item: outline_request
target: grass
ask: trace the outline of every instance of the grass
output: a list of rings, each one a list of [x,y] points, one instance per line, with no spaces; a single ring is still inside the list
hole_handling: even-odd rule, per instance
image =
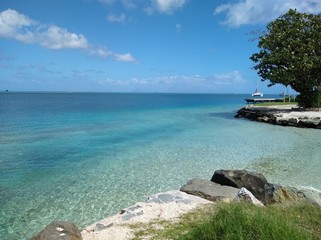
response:
[[[252,205],[236,204],[229,205],[219,206],[218,212],[209,220],[200,225],[178,239],[183,240],[215,240],[213,239],[228,240],[280,240],[290,240],[321,239],[321,212],[320,208],[310,205],[286,206],[288,207],[276,206],[263,208],[259,208]]]
[[[217,239],[224,240],[280,240],[278,239],[287,240],[313,240],[321,239],[321,207],[310,204],[288,205],[272,205],[264,208],[244,203],[219,203],[212,206],[204,208],[182,215],[180,219],[175,223],[168,221],[157,221],[147,224],[131,225],[135,232],[134,240],[145,239],[154,239],[201,240],[213,240]]]
[[[132,224],[128,226],[134,231],[134,238],[131,239],[133,240],[150,239],[155,240],[172,239],[176,239],[177,237],[187,233],[192,229],[198,227],[200,223],[203,223],[210,220],[210,216],[212,216],[216,210],[212,205],[205,205],[195,210],[182,215],[177,221],[172,221],[158,220],[150,222],[147,224]]]
[[[280,106],[285,105],[298,105],[298,102],[264,102],[262,103],[256,103],[255,106],[277,106],[282,105]]]

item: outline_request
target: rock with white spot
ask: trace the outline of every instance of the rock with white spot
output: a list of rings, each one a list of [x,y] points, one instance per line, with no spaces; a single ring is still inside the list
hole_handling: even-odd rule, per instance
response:
[[[82,240],[82,237],[80,232],[76,225],[72,223],[64,221],[60,221],[58,222],[54,222],[49,224],[46,228],[36,235],[29,240]]]
[[[245,188],[241,188],[237,194],[237,195],[233,200],[233,201],[238,202],[248,202],[253,204],[257,206],[264,206],[264,204],[255,197],[250,191]]]

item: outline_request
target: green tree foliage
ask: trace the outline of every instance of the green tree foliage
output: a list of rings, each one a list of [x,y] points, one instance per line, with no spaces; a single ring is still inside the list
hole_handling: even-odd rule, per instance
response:
[[[259,37],[259,41],[258,46],[260,50],[258,53],[254,53],[250,58],[255,64],[254,68],[263,81],[270,80],[269,86],[276,84],[282,84],[286,86],[290,86],[296,91],[300,93],[300,100],[299,104],[304,107],[315,107],[317,103],[316,99],[321,88],[321,19],[320,15],[296,12],[296,10],[290,10],[286,13],[267,25],[267,31]]]

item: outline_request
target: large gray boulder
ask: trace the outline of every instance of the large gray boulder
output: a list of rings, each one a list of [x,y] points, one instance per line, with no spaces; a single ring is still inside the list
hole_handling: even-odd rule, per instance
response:
[[[223,186],[221,185],[208,180],[200,179],[195,179],[189,180],[186,184],[182,186],[180,190],[189,194],[195,195],[211,201],[231,201],[237,196],[239,189],[237,188],[232,187],[228,186]]]
[[[215,171],[213,177],[212,175],[211,181],[222,185],[229,186],[237,188],[241,188],[243,187],[249,190],[258,200],[263,201],[265,200],[264,186],[268,183],[267,180],[262,174],[248,171],[244,170],[218,170],[216,171]]]
[[[82,240],[81,234],[79,230],[75,224],[68,222],[64,221],[60,221],[58,222],[54,222],[49,224],[46,228],[36,235],[29,240]]]

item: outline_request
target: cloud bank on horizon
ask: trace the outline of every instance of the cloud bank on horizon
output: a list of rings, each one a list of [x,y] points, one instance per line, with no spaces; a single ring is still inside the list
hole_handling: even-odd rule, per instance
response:
[[[7,48],[0,47],[0,67],[4,74],[0,78],[0,89],[2,83],[5,88],[12,88],[20,83],[21,89],[60,90],[66,87],[69,90],[76,90],[91,89],[95,91],[190,92],[218,92],[225,91],[242,92],[251,91],[253,87],[248,87],[250,80],[255,75],[246,61],[253,51],[249,45],[237,40],[244,35],[244,29],[251,28],[256,25],[260,26],[267,23],[283,14],[291,8],[303,12],[308,12],[317,14],[321,12],[321,0],[242,0],[232,1],[220,0],[215,4],[201,3],[194,0],[84,0],[79,4],[96,4],[104,16],[105,23],[99,23],[108,30],[102,39],[99,34],[92,34],[87,30],[83,30],[81,23],[74,23],[72,32],[68,22],[62,22],[53,25],[50,20],[39,19],[22,8],[18,9],[13,6],[5,9],[0,8],[0,39],[6,40]],[[13,59],[23,58],[23,56],[7,57],[13,54],[10,50],[11,41],[21,43],[20,48],[27,48],[32,45],[55,52],[67,52],[75,64],[69,66],[69,63],[50,63],[46,65],[41,62],[32,62],[32,57],[28,58],[31,64],[21,63],[15,65]],[[77,64],[79,58],[72,56],[76,52],[83,56],[84,65]],[[209,14],[207,20],[211,18],[213,22],[205,22],[205,9]],[[203,45],[207,46],[207,51],[201,52]],[[223,35],[226,39],[219,40],[219,35]],[[97,23],[97,29],[103,33]],[[223,58],[230,59],[224,63]],[[112,38],[116,39],[111,45]],[[233,49],[233,45],[240,46]],[[228,39],[235,41],[229,43]],[[150,30],[144,30],[151,26]],[[202,8],[203,4],[207,6]],[[199,32],[200,36],[195,31]]]
[[[107,87],[112,90],[117,92],[121,92],[124,87],[129,91],[148,92],[167,92],[174,93],[195,92],[199,92],[208,93],[212,92],[212,88],[225,87],[230,87],[236,84],[241,84],[245,82],[240,72],[236,71],[220,74],[215,74],[212,76],[190,75],[186,76],[182,75],[165,76],[161,76],[152,78],[134,78],[127,80],[123,80],[105,79],[100,81],[100,84]]]

